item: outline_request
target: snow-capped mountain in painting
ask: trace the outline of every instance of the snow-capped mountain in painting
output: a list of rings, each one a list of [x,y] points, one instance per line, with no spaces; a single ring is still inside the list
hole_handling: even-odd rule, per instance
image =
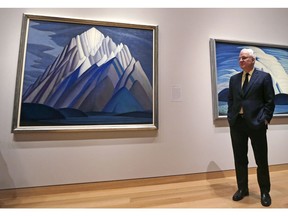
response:
[[[151,113],[153,108],[153,93],[152,86],[143,69],[140,62],[135,59],[131,54],[127,45],[121,43],[116,45],[109,36],[105,36],[94,27],[87,31],[71,39],[70,43],[65,46],[62,52],[37,80],[23,93],[22,100],[23,103],[40,104],[57,109],[69,108],[79,110],[85,113],[101,112],[121,114],[132,112],[144,112]]]

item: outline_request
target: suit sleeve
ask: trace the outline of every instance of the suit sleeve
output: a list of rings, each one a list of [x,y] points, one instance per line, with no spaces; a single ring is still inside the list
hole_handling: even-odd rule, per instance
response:
[[[272,80],[271,75],[267,73],[267,75],[264,81],[265,82],[264,95],[264,107],[265,119],[269,122],[270,122],[273,116],[274,108],[275,110],[275,104],[274,100],[275,98],[275,94]]]
[[[227,100],[228,98],[228,103],[227,118],[229,122],[231,121],[233,114],[232,109],[233,111],[233,101],[234,103],[233,98],[233,77],[231,77],[229,81],[229,85],[228,96]]]

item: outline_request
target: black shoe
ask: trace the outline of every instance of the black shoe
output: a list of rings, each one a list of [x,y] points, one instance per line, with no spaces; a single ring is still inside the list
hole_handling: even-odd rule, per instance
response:
[[[238,201],[243,199],[244,197],[249,195],[249,193],[248,189],[243,189],[245,190],[239,189],[238,189],[235,194],[234,194],[232,198],[234,201]]]
[[[271,205],[271,198],[269,194],[270,193],[262,193],[261,196],[261,203],[262,205],[267,207]]]

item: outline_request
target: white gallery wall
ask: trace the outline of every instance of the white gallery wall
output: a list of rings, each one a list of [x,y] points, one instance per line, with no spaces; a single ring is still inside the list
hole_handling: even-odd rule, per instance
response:
[[[215,124],[213,123],[211,78],[209,44],[209,38],[212,38],[273,44],[288,45],[288,31],[287,27],[288,9],[154,9],[34,9],[0,9],[0,57],[1,61],[0,86],[0,189],[92,182],[197,173],[229,170],[234,168],[229,129],[225,120]],[[70,17],[139,24],[151,24],[159,26],[159,69],[158,73],[159,79],[159,131],[136,131],[61,133],[42,133],[12,134],[11,129],[19,46],[23,13],[29,13]],[[271,165],[288,163],[288,118],[274,118],[268,130],[269,152],[269,160]],[[255,166],[253,155],[250,147],[249,155],[251,167]],[[175,88],[179,94],[176,101],[173,97]]]

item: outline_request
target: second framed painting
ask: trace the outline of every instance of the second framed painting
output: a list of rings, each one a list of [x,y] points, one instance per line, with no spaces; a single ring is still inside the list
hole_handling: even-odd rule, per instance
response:
[[[56,17],[28,14],[23,14],[23,20],[15,95],[13,123],[12,132],[55,131],[86,131],[95,130],[158,129],[158,82],[157,78],[158,58],[158,25],[150,25],[107,22],[72,18]]]
[[[213,116],[214,120],[227,117],[228,99],[228,90],[230,77],[237,73],[241,72],[241,68],[238,64],[238,59],[241,49],[245,48],[249,48],[253,50],[256,56],[256,60],[255,67],[270,74],[272,77],[275,93],[275,107],[274,116],[279,117],[288,116],[288,46],[280,45],[245,42],[234,41],[215,39],[210,39],[211,66],[212,78],[213,112]]]

